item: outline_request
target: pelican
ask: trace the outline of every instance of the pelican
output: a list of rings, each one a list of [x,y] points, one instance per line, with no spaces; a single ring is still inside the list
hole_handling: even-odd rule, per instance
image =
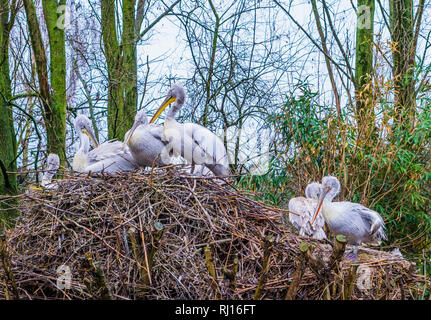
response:
[[[58,186],[52,183],[52,178],[56,173],[59,168],[60,164],[59,156],[56,154],[52,153],[48,155],[46,164],[45,171],[42,176],[41,182],[41,186],[46,189],[53,189],[57,187]]]
[[[84,115],[78,115],[75,119],[74,124],[75,130],[79,136],[80,144],[79,148],[75,154],[73,159],[72,166],[73,170],[79,172],[83,172],[89,163],[88,154],[90,147],[90,138],[96,148],[98,145],[97,140],[94,135],[93,131],[91,127],[90,120]]]
[[[126,133],[123,147],[127,145],[129,148],[130,152],[137,163],[142,166],[153,166],[153,164],[157,166],[163,166],[171,163],[171,155],[166,147],[167,142],[162,140],[163,131],[163,127],[155,124],[149,124],[145,110],[142,109],[136,113],[134,123],[131,129]]]
[[[353,254],[349,255],[349,259],[357,260],[358,247],[361,242],[379,245],[381,241],[386,239],[384,222],[382,218],[377,212],[367,208],[360,204],[349,202],[331,202],[340,191],[340,182],[335,176],[327,176],[322,179],[322,187],[312,224],[316,218],[321,208],[322,214],[329,228],[335,235],[342,234],[346,237],[348,243],[354,245]]]
[[[315,239],[325,239],[326,235],[323,228],[325,221],[322,216],[318,216],[315,221],[314,225],[309,224],[312,220],[318,201],[321,188],[320,184],[316,182],[311,182],[313,183],[308,184],[305,190],[306,198],[302,197],[295,197],[290,200],[288,206],[289,210],[297,213],[300,215],[289,214],[289,220],[292,224],[292,225],[298,229],[301,236],[307,236],[311,237]]]
[[[168,105],[172,103],[171,107],[164,122],[163,135],[162,139],[169,143],[167,147],[171,149],[176,156],[180,155],[186,159],[190,164],[204,165],[217,176],[229,176],[229,167],[227,153],[223,143],[216,135],[204,127],[194,123],[178,123],[175,119],[176,114],[184,104],[185,100],[185,94],[184,90],[180,85],[174,84],[170,89],[165,99],[149,123],[153,123],[160,115]]]
[[[123,147],[123,143],[119,141],[108,141],[100,145],[98,143],[91,128],[90,120],[84,115],[79,115],[75,120],[75,128],[80,137],[80,146],[74,157],[72,166],[74,171],[83,172],[98,172],[103,171],[107,173],[114,173],[124,171],[129,171],[137,168],[138,165],[131,154],[128,148],[124,149]],[[90,144],[89,146],[90,138],[96,148],[89,151]]]

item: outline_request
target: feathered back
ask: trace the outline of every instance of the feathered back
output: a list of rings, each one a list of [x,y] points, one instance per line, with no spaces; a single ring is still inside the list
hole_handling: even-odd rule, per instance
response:
[[[289,210],[300,215],[289,214],[289,220],[294,227],[299,230],[299,234],[302,236],[307,236],[312,237],[315,239],[325,239],[326,235],[323,229],[325,221],[322,215],[318,215],[312,227],[310,224],[313,220],[314,212],[316,208],[321,189],[321,185],[317,182],[313,182],[308,184],[305,190],[306,198],[300,197],[292,198],[288,203]]]
[[[123,148],[123,143],[119,141],[115,140],[110,140],[100,145],[96,148],[92,149],[88,154],[89,164],[91,164],[95,162],[101,161],[114,156],[128,153],[128,148],[127,144],[123,150],[122,146]]]

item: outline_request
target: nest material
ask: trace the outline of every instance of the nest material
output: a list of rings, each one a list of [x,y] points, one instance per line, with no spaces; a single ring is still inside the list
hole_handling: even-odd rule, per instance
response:
[[[279,220],[286,210],[269,207],[255,201],[226,184],[213,179],[202,179],[186,176],[174,170],[156,169],[152,173],[144,172],[127,173],[110,176],[99,175],[70,177],[59,181],[57,191],[34,191],[21,196],[20,205],[21,216],[15,228],[8,231],[0,247],[0,298],[58,299],[290,299],[415,299],[423,293],[426,286],[423,277],[416,273],[414,264],[395,255],[370,249],[362,249],[359,253],[359,268],[343,258],[345,244],[341,236],[331,245],[326,242],[298,236]],[[369,283],[361,284],[360,271],[365,265]]]

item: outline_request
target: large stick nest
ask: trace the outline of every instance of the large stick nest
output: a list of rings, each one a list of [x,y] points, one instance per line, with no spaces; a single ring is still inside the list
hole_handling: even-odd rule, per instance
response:
[[[21,214],[14,229],[8,231],[0,251],[0,298],[55,299],[219,299],[283,299],[287,296],[296,299],[415,299],[425,291],[425,279],[416,273],[414,264],[390,253],[364,248],[359,252],[359,268],[336,253],[331,243],[298,236],[280,220],[287,210],[268,207],[252,199],[219,180],[189,177],[175,170],[156,169],[152,172],[139,172],[114,175],[74,176],[59,180],[57,190],[38,190],[20,196],[19,207]],[[362,278],[358,271],[365,266],[371,285],[358,285]],[[64,281],[67,276],[70,269],[70,289]]]

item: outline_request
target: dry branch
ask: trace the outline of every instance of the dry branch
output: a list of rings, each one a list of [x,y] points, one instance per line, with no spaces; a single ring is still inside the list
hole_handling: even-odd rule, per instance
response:
[[[385,252],[361,248],[360,262],[373,270],[372,290],[359,290],[356,286],[350,264],[343,257],[343,243],[338,250],[336,241],[334,249],[325,242],[295,235],[281,220],[282,211],[251,199],[229,185],[213,179],[198,179],[185,175],[174,169],[166,170],[155,168],[153,172],[139,172],[109,176],[98,175],[69,177],[59,181],[57,191],[37,191],[19,196],[20,217],[15,228],[7,232],[7,246],[10,259],[0,262],[0,279],[14,279],[18,296],[24,299],[249,299],[257,298],[274,299],[343,299],[373,299],[377,294],[388,299],[413,299],[416,290],[429,282],[416,273],[413,263]],[[61,289],[56,286],[57,268],[62,265],[69,266],[72,276],[70,289]],[[11,296],[12,281],[0,281],[0,299]],[[335,290],[331,290],[334,279],[347,279],[350,271],[351,275],[345,286],[338,282]],[[327,268],[337,260],[337,268]],[[9,263],[10,277],[4,273]]]

